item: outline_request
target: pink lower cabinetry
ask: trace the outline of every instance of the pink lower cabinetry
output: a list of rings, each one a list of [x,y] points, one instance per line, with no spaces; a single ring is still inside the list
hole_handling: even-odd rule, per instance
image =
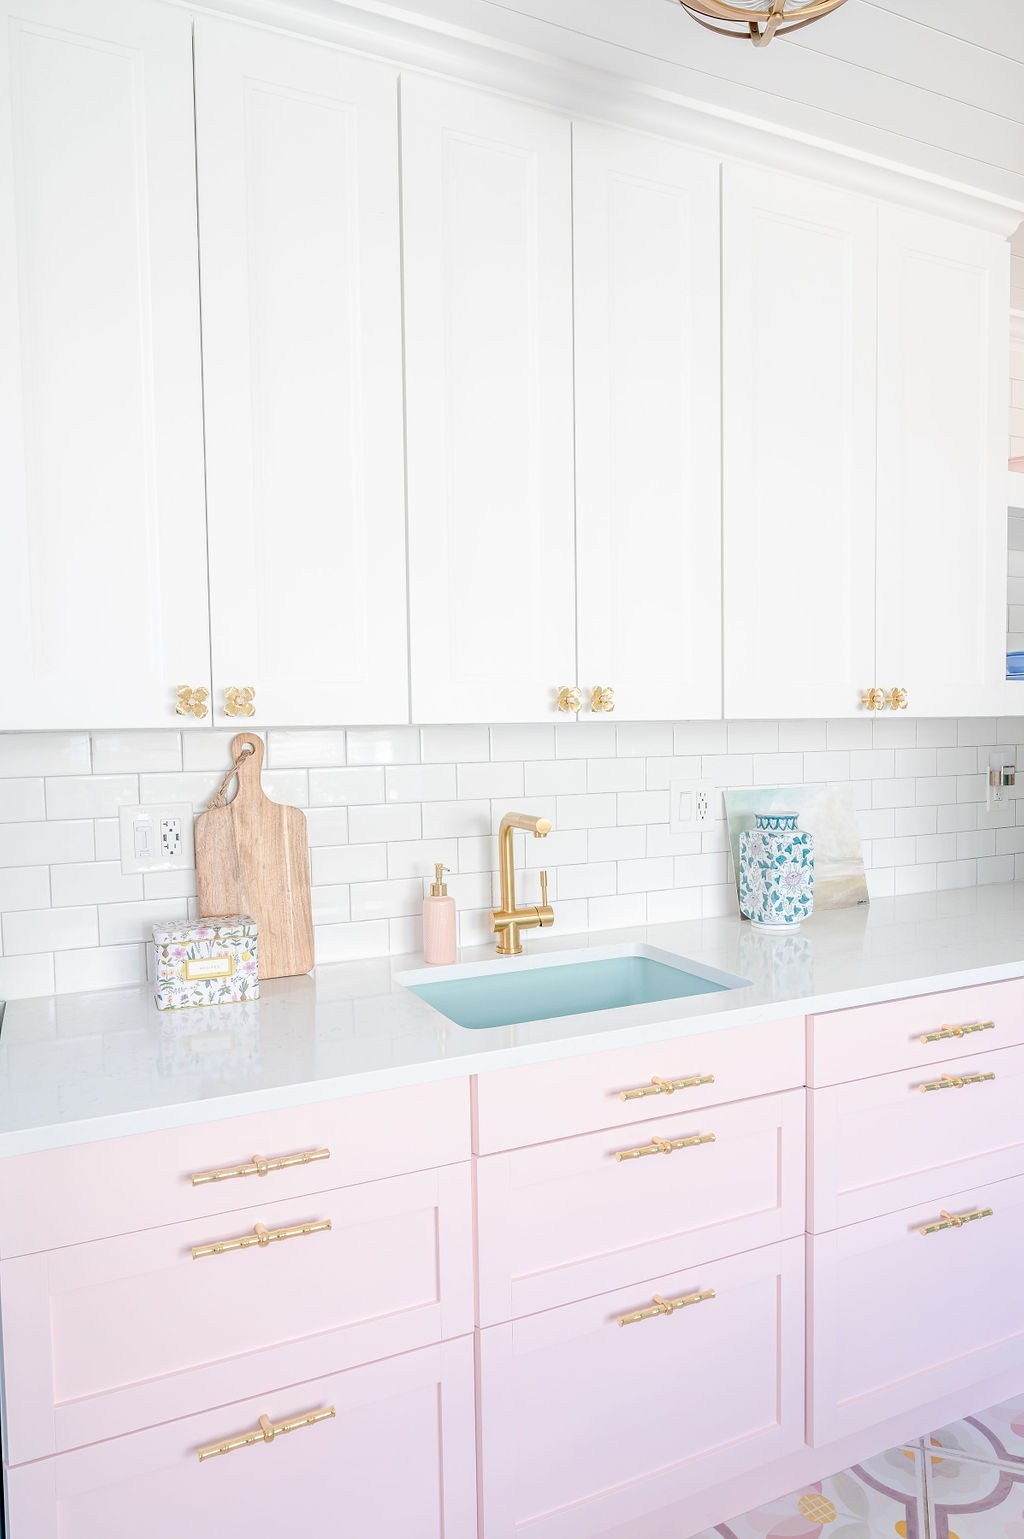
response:
[[[823,1444],[873,1426],[1016,1367],[1024,1375],[1024,1176],[973,1189],[813,1237],[811,1242],[812,1334],[811,1428],[814,1443]]]
[[[632,1522],[714,1484],[737,1478],[751,1466],[770,1462],[798,1449],[804,1442],[804,1243],[802,1236],[483,1330],[480,1335],[483,1531],[485,1539],[592,1539],[607,1528]],[[619,1320],[651,1307],[656,1295],[666,1301],[708,1295],[674,1310],[621,1325]]]
[[[469,1336],[335,1374],[306,1379],[279,1390],[8,1470],[10,1539],[224,1539],[228,1536],[351,1535],[360,1539],[477,1539],[473,1342]],[[334,1417],[200,1463],[198,1449],[258,1428],[261,1415],[274,1424],[333,1406]]]

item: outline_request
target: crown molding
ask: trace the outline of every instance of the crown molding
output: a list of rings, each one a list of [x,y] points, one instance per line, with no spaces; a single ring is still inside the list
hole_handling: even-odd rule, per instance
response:
[[[667,86],[624,77],[586,62],[569,62],[525,41],[533,31],[524,21],[522,43],[481,32],[478,0],[435,0],[431,16],[378,0],[170,0],[191,13],[250,22],[294,36],[311,38],[406,68],[412,68],[521,98],[566,114],[665,136],[713,156],[771,167],[986,229],[1008,238],[1024,220],[1024,203],[883,156],[695,99]]]

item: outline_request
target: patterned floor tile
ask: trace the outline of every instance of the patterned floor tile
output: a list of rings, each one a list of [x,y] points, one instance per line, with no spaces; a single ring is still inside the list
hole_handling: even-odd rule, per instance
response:
[[[930,1442],[932,1446],[953,1452],[961,1452],[983,1460],[995,1460],[1024,1467],[1024,1397],[1019,1397],[1001,1405],[965,1418],[940,1429],[931,1435]]]
[[[1024,1467],[1012,1469],[946,1454],[926,1456],[926,1481],[928,1493],[930,1539],[1024,1539]]]
[[[924,1488],[921,1455],[911,1449],[897,1449],[795,1492],[694,1537],[698,1539],[926,1539],[924,1516]],[[975,1539],[972,1533],[959,1539]],[[1023,1532],[1012,1539],[1024,1539]]]

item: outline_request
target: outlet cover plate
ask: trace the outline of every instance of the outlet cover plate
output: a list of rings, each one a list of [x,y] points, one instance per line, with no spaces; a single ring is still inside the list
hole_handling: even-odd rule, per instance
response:
[[[120,806],[119,811],[121,866],[123,874],[132,874],[189,869],[194,866],[194,812],[191,803],[141,806]]]
[[[670,780],[670,833],[674,835],[695,832],[702,832],[710,827],[715,820],[715,798],[717,789],[712,782],[704,780]]]

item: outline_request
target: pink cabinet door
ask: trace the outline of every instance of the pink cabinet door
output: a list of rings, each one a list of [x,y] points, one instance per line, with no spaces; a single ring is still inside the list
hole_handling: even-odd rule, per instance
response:
[[[927,1069],[908,1070],[810,1091],[811,1158],[811,1230],[819,1232],[943,1197],[950,1192],[1024,1174],[1024,1050],[1023,1046],[928,1064]]]
[[[8,1477],[9,1539],[229,1539],[233,1536],[351,1535],[360,1539],[476,1539],[473,1349],[470,1337],[333,1375],[296,1383],[291,1387],[13,1469]],[[261,1415],[276,1424],[334,1406],[334,1417],[199,1463],[197,1450],[257,1429]]]
[[[1024,978],[822,1014],[810,1018],[808,1083],[816,1087],[901,1069],[926,1072],[939,1061],[1024,1043]]]
[[[488,1154],[604,1128],[623,1127],[633,1123],[805,1085],[805,1021],[801,1018],[758,1023],[710,1032],[686,1032],[684,1022],[675,1023],[666,1041],[479,1075],[475,1081],[477,1153]]]
[[[483,1539],[590,1539],[607,1528],[624,1524],[803,1446],[804,1396],[803,1294],[804,1242],[797,1238],[480,1332]],[[618,1320],[654,1307],[653,1295],[670,1301],[713,1293],[713,1297],[621,1326]]]
[[[464,1164],[137,1233],[1,1262],[9,1463],[19,1463],[274,1388],[473,1330],[470,1166]],[[257,1223],[271,1234],[323,1223],[332,1227],[193,1259],[192,1249],[253,1235]]]
[[[618,1288],[638,1278],[656,1276],[804,1233],[804,1091],[768,1096],[481,1158],[477,1163],[477,1214],[480,1324],[488,1325]]]
[[[0,1256],[13,1256],[245,1208],[255,1202],[294,1198],[466,1160],[470,1153],[470,1104],[468,1079],[458,1079],[311,1104],[17,1156],[5,1161],[0,1191]],[[281,1163],[291,1156],[313,1151],[326,1156],[307,1163]],[[269,1162],[265,1175],[254,1172],[254,1154]],[[240,1172],[217,1180],[192,1180],[216,1172]]]
[[[812,1242],[811,1293],[811,1422],[815,1444],[828,1443],[1005,1372],[1024,1367],[1024,1178],[1016,1178],[815,1237]],[[954,1219],[991,1209],[991,1215],[946,1227],[943,1210]]]

